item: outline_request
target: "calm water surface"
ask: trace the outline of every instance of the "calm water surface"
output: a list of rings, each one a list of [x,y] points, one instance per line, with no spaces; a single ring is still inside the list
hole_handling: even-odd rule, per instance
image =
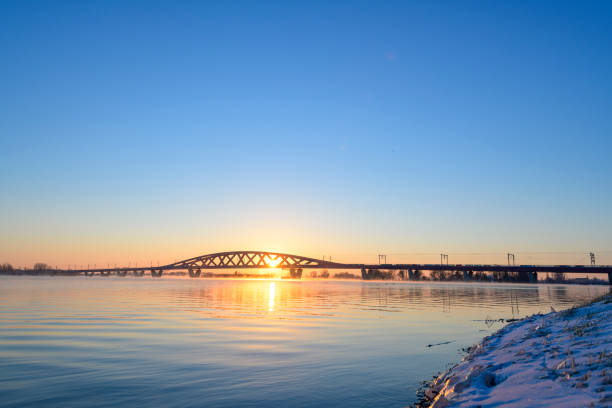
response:
[[[462,349],[502,326],[492,319],[520,317],[538,312],[566,308],[608,292],[607,287],[549,285],[455,284],[186,279],[170,278],[0,277],[0,405],[4,407],[106,407],[129,406],[184,407],[309,407],[326,406],[349,407],[404,407],[414,401],[420,382],[462,359]]]

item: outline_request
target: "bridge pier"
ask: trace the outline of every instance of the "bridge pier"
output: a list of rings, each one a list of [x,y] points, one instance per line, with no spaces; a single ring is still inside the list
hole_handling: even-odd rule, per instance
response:
[[[191,278],[195,278],[200,277],[201,273],[201,269],[199,268],[195,269],[191,267],[188,268],[189,275]]]
[[[528,272],[529,278],[529,282],[532,283],[537,283],[537,272]]]
[[[144,276],[144,270],[134,270],[133,273],[133,275],[137,277],[141,277]]]
[[[408,269],[407,272],[407,276],[408,280],[414,280],[414,273],[412,269]]]
[[[301,279],[303,271],[302,268],[297,268],[299,269],[290,269],[290,277],[293,279]]]
[[[111,272],[112,271],[100,271],[100,275],[103,276],[109,276]]]
[[[92,276],[96,273],[93,271],[85,271],[84,274],[86,276]]]
[[[609,285],[612,285],[612,272],[608,272]]]
[[[521,271],[517,273],[518,277],[518,282],[529,282],[531,281],[531,277],[530,276],[531,272]],[[508,280],[507,271],[504,276],[504,280]]]
[[[153,269],[151,269],[151,277],[157,277],[161,278],[163,273],[163,270],[161,269],[157,270]]]
[[[127,274],[127,270],[117,270],[116,275],[117,273],[117,276],[125,277]]]
[[[463,273],[463,279],[464,281],[468,281],[473,280],[474,276],[474,272],[470,270],[464,270]]]

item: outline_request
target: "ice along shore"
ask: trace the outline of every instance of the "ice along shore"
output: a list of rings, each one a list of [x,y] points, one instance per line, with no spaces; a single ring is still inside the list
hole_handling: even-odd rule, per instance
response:
[[[425,398],[416,407],[560,407],[612,407],[612,295],[609,294],[587,305],[544,315],[534,315],[508,325],[471,348],[468,354],[461,363],[435,379],[425,391]]]

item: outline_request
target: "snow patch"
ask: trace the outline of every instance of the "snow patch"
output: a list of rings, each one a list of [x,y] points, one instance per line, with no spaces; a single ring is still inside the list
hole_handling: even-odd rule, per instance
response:
[[[424,394],[430,407],[436,408],[457,407],[547,407],[568,408],[612,405],[612,296],[589,305],[560,312],[554,311],[545,315],[534,315],[508,325],[471,348],[462,362],[432,382]]]

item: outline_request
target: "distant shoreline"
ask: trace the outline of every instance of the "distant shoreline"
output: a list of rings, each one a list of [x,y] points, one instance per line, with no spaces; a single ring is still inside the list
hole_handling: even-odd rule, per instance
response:
[[[518,407],[558,407],[599,406],[603,403],[612,404],[612,322],[612,294],[608,294],[586,305],[559,312],[553,311],[545,315],[534,315],[510,324],[470,348],[468,354],[463,361],[431,381],[421,393],[421,399],[415,404],[416,408],[428,407],[432,408],[493,406]]]

